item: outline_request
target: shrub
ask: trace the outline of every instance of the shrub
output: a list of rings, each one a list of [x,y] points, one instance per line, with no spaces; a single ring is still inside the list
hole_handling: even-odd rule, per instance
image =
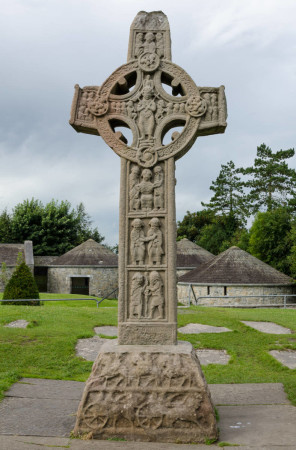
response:
[[[32,274],[28,266],[23,261],[15,270],[12,276],[6,285],[3,295],[3,300],[17,299],[39,299],[39,292],[36,283]],[[36,306],[40,305],[40,301],[38,300],[37,301],[19,302],[2,302],[2,304],[25,305],[31,305]]]

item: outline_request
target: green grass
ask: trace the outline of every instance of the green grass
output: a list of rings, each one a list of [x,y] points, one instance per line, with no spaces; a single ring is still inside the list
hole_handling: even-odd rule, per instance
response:
[[[93,327],[103,325],[117,325],[117,300],[105,300],[97,309],[95,301],[70,302],[66,300],[75,296],[56,294],[42,294],[41,298],[65,298],[64,302],[44,302],[43,307],[0,305],[0,395],[21,377],[34,377],[85,381],[90,374],[92,363],[75,356],[76,339],[94,336]],[[270,309],[232,309],[197,307],[186,309],[189,314],[178,314],[178,327],[192,322],[226,327],[234,331],[218,334],[178,335],[179,340],[188,340],[197,348],[225,349],[231,356],[229,364],[225,366],[212,364],[203,368],[208,383],[267,383],[282,382],[291,402],[296,406],[296,371],[284,367],[267,352],[272,349],[296,349],[296,335],[275,335],[262,333],[242,324],[241,320],[271,321],[296,331],[296,310]],[[4,328],[2,325],[18,319],[24,319],[30,322],[28,329]]]

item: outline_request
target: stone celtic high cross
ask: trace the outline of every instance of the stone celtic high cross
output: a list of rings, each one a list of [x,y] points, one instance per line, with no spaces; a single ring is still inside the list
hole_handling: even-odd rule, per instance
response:
[[[131,25],[127,63],[115,70],[100,87],[90,86],[82,88],[76,85],[72,107],[70,123],[76,131],[100,136],[121,157],[119,260],[119,286],[118,347],[114,352],[120,352],[120,346],[135,345],[134,352],[152,352],[155,356],[155,349],[147,350],[150,345],[177,346],[176,246],[175,187],[175,161],[189,150],[198,136],[223,133],[226,127],[226,105],[224,87],[198,87],[184,70],[171,61],[171,44],[169,24],[166,16],[161,12],[139,12]],[[83,418],[76,428],[77,432],[86,429],[81,424],[89,411],[89,394],[85,394]],[[125,127],[131,130],[133,138],[129,144],[118,127]],[[108,419],[104,425],[99,421],[101,432],[95,431],[94,435],[107,436]],[[171,133],[171,142],[164,145],[164,136]],[[172,131],[177,127],[183,131]],[[137,424],[141,427],[139,419]]]

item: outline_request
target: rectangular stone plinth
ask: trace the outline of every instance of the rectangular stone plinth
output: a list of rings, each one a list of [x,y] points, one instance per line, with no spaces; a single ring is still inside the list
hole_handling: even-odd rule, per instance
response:
[[[119,324],[118,329],[118,333],[119,339],[121,344],[126,345],[134,345],[132,344],[141,345],[156,345],[160,342],[165,345],[176,344],[177,341],[176,324],[164,323],[154,323],[150,324],[144,323],[143,324],[136,322],[138,323],[123,323]]]
[[[178,442],[183,443],[201,443],[209,439],[216,439],[218,434],[214,410],[208,388],[195,353],[191,344],[187,342],[181,342],[177,345],[119,345],[113,340],[103,345],[93,366],[92,372],[87,382],[79,408],[74,433],[76,437],[86,435],[90,438],[99,439],[107,439],[115,437],[136,441]]]

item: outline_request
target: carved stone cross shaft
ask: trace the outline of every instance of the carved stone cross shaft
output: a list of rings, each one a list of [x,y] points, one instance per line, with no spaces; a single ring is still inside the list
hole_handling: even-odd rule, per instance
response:
[[[165,14],[158,12],[139,12],[131,25],[127,63],[121,66],[100,86],[75,87],[70,123],[76,131],[101,136],[105,141],[121,158],[119,257],[119,344],[176,344],[177,329],[176,324],[177,303],[176,288],[176,229],[175,206],[175,161],[188,151],[198,136],[223,133],[226,127],[226,105],[224,88],[198,87],[183,69],[171,62],[171,45],[169,24]],[[130,145],[120,131],[116,131],[120,126],[131,129],[133,139]],[[183,127],[181,132],[173,131],[170,144],[164,144],[164,136],[175,127]]]

